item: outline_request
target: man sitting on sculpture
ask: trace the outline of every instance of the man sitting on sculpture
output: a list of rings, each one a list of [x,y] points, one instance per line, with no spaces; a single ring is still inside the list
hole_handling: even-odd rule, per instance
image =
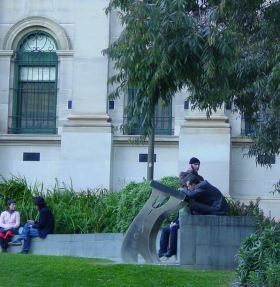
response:
[[[225,198],[220,191],[216,187],[212,185],[206,180],[201,181],[197,176],[191,175],[188,179],[186,184],[188,188],[181,189],[186,195],[184,201],[187,201],[189,203],[189,207],[192,214],[217,215],[227,215],[229,211],[229,207],[227,202]]]
[[[201,178],[194,174],[190,174],[185,177],[186,181],[183,188],[180,188],[181,191],[185,193],[185,197],[184,201],[188,202],[188,205],[192,214],[209,215],[227,215],[229,211],[229,207],[224,197],[220,191],[215,187],[205,180],[201,180]],[[177,216],[176,220],[172,222],[162,230],[160,241],[160,249],[158,253],[158,257],[165,257],[169,258],[177,253],[177,232],[179,228],[179,216]]]

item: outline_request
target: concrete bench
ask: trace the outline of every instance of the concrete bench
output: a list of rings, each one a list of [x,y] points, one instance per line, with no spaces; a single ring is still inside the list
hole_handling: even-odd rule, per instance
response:
[[[172,264],[177,264],[196,269],[234,269],[236,265],[235,257],[243,239],[253,233],[256,227],[255,218],[251,217],[238,217],[218,216],[196,215],[189,215],[184,212],[180,212],[180,227],[178,237],[178,258],[179,262],[173,258],[165,263]],[[121,253],[121,248],[124,237],[123,233],[98,233],[94,234],[54,234],[48,235],[46,239],[34,238],[31,245],[30,253],[45,255],[70,256],[109,259],[118,262],[122,262]],[[13,253],[17,253],[21,251],[21,246],[10,246],[9,251]],[[158,250],[159,244],[160,232],[158,233],[156,245]],[[143,259],[139,258],[138,262],[143,263]]]
[[[117,262],[121,262],[121,255],[120,251],[124,235],[121,233],[98,233],[96,234],[52,234],[48,235],[46,239],[36,238],[32,239],[30,253],[37,254],[46,255],[69,256],[110,259]],[[10,246],[9,251],[13,253],[17,253],[21,251],[21,246]]]
[[[124,235],[123,233],[98,233],[94,234],[49,234],[46,239],[34,238],[32,240],[30,251],[29,253],[43,255],[67,256],[94,258],[109,259],[120,264],[122,262],[121,253],[121,246],[123,241]],[[9,252],[14,253],[20,253],[22,246],[9,246]],[[177,261],[173,258],[167,263],[173,264],[177,264]],[[159,247],[160,232],[157,237],[157,250]],[[139,256],[139,263],[145,263],[144,259]]]

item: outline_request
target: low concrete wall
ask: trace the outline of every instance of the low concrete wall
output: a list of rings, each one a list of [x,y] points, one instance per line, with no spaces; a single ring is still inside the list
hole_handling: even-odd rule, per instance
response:
[[[121,263],[121,246],[123,239],[124,235],[121,233],[98,233],[96,234],[52,234],[48,235],[46,239],[36,238],[32,239],[30,253],[46,255],[69,256],[96,258],[110,259]],[[21,251],[21,246],[13,246],[9,247],[9,251],[15,253]]]
[[[235,257],[243,239],[255,231],[255,219],[251,217],[234,217],[220,216],[190,215],[184,213],[180,213],[180,219],[181,225],[178,236],[178,250],[179,264],[190,268],[203,269],[232,269],[236,266]],[[95,234],[56,234],[48,235],[46,239],[36,238],[32,239],[30,253],[45,255],[69,256],[109,259],[118,262],[122,262],[121,255],[121,246],[125,235],[121,233],[97,233]],[[14,253],[20,252],[22,246],[11,246],[8,251]],[[172,264],[176,264],[176,260],[172,259],[165,263]],[[158,251],[160,233],[157,238],[157,249]],[[144,263],[143,259],[139,258],[139,262]]]
[[[243,239],[254,232],[256,227],[255,217],[236,217],[208,215],[190,215],[182,213],[184,214],[180,214],[180,255],[179,264],[192,268],[199,269],[232,269],[236,267],[235,257]]]

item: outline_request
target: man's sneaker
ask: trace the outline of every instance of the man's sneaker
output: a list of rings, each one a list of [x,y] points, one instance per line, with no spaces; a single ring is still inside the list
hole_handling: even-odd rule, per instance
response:
[[[21,254],[28,254],[28,251],[22,250],[24,251],[18,252]]]
[[[169,257],[176,256],[176,254],[174,253],[168,252],[164,254],[164,257],[171,258]]]
[[[160,258],[166,255],[165,254],[164,252],[158,252],[158,254],[159,258]]]
[[[9,242],[8,244],[12,246],[21,246],[22,244],[21,239],[17,239],[17,240]]]

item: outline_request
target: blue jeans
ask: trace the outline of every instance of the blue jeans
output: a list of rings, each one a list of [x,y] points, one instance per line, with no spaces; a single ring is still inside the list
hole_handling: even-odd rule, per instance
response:
[[[160,247],[159,254],[163,255],[164,253],[168,253],[174,255],[176,255],[177,251],[177,232],[179,228],[179,224],[177,224],[170,227],[170,225],[167,225],[162,231],[160,239]]]
[[[39,237],[39,232],[37,228],[35,228],[31,227],[28,223],[26,223],[23,228],[22,234],[21,237],[24,241],[24,242],[23,246],[22,251],[27,252],[29,251],[31,242],[31,239],[35,237]]]

